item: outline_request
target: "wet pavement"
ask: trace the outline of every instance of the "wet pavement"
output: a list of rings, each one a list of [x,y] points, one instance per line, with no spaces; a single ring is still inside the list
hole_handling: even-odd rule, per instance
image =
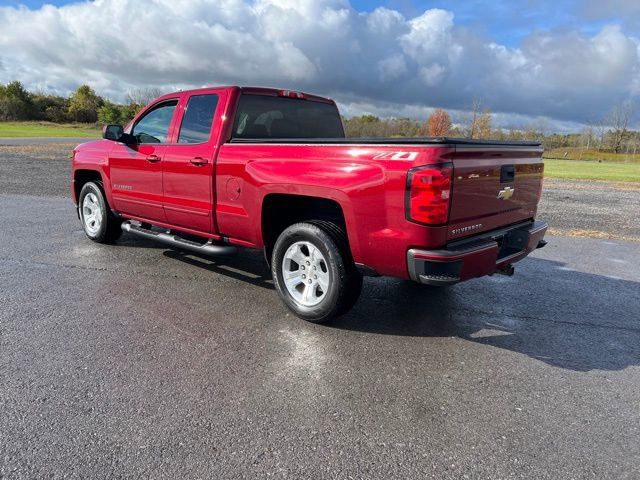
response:
[[[5,174],[13,163],[6,155],[0,164],[0,478],[82,477],[234,478],[638,478],[640,468],[640,243],[606,239],[549,236],[549,245],[517,265],[515,277],[491,276],[444,289],[428,288],[397,279],[367,278],[361,297],[352,312],[328,326],[310,325],[289,314],[277,297],[260,252],[244,251],[234,258],[219,260],[184,254],[126,235],[115,246],[95,245],[84,236],[69,198],[62,160],[29,160],[46,172],[28,180],[9,180]]]

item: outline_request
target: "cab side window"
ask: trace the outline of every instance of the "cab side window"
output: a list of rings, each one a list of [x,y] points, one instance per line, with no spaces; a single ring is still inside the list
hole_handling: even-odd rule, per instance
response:
[[[218,95],[211,94],[205,95],[195,95],[190,97],[183,117],[178,139],[178,143],[184,143],[191,144],[207,142],[210,137],[212,124],[218,101]]]
[[[139,144],[167,143],[169,129],[177,104],[177,100],[170,101],[161,103],[148,112],[141,118],[137,121],[132,130],[132,134],[136,139]]]

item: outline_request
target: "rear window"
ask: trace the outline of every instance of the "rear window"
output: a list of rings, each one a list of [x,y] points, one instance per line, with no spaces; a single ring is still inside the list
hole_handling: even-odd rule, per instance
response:
[[[233,138],[252,138],[256,139],[271,138],[344,138],[344,131],[338,110],[335,104],[331,104],[293,98],[258,95],[241,95],[233,129]]]
[[[218,96],[214,94],[198,95],[191,96],[186,107],[178,139],[178,143],[203,143],[209,140],[211,129],[213,119],[218,101]]]

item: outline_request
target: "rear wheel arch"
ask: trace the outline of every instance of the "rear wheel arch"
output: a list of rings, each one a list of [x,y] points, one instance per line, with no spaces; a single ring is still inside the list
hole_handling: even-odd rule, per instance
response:
[[[265,196],[262,203],[261,214],[261,230],[266,260],[270,263],[274,246],[280,234],[290,226],[300,222],[321,221],[332,223],[343,232],[347,246],[351,251],[346,219],[344,211],[339,202],[333,199],[322,197],[274,193]]]

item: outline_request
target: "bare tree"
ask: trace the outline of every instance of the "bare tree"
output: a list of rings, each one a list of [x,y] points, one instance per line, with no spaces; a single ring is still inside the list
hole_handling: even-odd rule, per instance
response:
[[[485,108],[480,100],[474,99],[472,106],[471,119],[468,131],[468,136],[473,139],[482,138],[489,138],[491,135],[491,114],[489,109]]]
[[[592,124],[588,123],[582,131],[581,136],[581,142],[583,147],[587,150],[593,147],[594,137],[594,127]]]
[[[582,131],[580,135],[580,145],[581,147],[578,160],[582,159],[582,156],[585,150],[588,151],[592,146],[594,138],[594,128],[592,124],[587,124]]]
[[[624,139],[626,135],[629,124],[633,115],[633,105],[631,100],[625,100],[613,108],[609,116],[608,121],[612,129],[611,134],[611,145],[614,152],[619,153]]]
[[[521,141],[523,138],[523,131],[515,128],[511,127],[508,132],[506,136],[506,139],[512,141]]]
[[[540,117],[528,124],[525,128],[524,133],[524,137],[526,140],[543,142],[547,134],[548,128],[548,122],[544,118]]]
[[[594,134],[592,139],[595,144],[596,149],[601,150],[604,148],[604,141],[606,133],[606,128],[602,119],[592,124]]]
[[[128,105],[133,105],[141,108],[149,104],[153,100],[163,94],[158,88],[152,87],[146,87],[144,88],[138,88],[128,91],[125,97],[125,100]]]
[[[437,109],[429,116],[428,121],[428,135],[434,137],[439,137],[448,135],[449,131],[451,130],[452,126],[451,120],[449,114],[445,110],[441,109]]]

